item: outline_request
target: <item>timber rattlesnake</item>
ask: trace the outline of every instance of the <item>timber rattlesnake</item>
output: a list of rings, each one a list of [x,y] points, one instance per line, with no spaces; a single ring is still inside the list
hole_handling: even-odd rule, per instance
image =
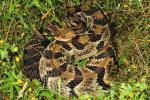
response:
[[[115,52],[114,52],[110,38],[109,19],[104,13],[101,9],[97,9],[93,7],[85,6],[79,6],[71,8],[67,12],[67,16],[64,20],[65,24],[63,27],[59,27],[56,25],[50,25],[49,29],[52,33],[55,41],[50,41],[45,37],[41,35],[34,34],[28,44],[26,45],[23,58],[24,64],[24,71],[28,77],[32,79],[36,78],[39,79],[46,84],[49,89],[58,92],[58,91],[64,96],[79,96],[85,94],[99,95],[98,91],[101,89],[106,89],[110,87],[110,76],[109,71],[115,66],[114,62],[115,58]],[[82,68],[77,66],[72,63],[77,60],[81,60],[83,59],[88,59],[87,64]]]

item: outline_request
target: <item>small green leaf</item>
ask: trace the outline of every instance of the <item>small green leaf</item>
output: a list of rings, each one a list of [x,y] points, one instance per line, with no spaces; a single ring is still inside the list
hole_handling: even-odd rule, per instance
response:
[[[9,8],[9,12],[10,14],[14,12],[15,6],[14,4],[10,4]]]
[[[3,59],[7,57],[8,57],[8,52],[5,48],[4,50],[0,50],[0,58]]]

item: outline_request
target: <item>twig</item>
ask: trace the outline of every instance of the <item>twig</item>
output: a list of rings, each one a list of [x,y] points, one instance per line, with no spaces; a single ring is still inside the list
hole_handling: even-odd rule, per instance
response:
[[[22,98],[23,94],[28,87],[29,85],[28,86],[28,82],[27,80],[23,87],[19,92],[17,98],[17,100],[21,100],[19,99]]]
[[[150,43],[150,40],[137,39],[131,38],[132,40],[137,41],[148,43]]]
[[[141,59],[142,60],[145,67],[144,70],[146,71],[147,74],[148,72],[149,71],[145,69],[147,66],[148,68],[148,65],[145,61],[143,56],[138,45],[136,41],[134,41],[135,47],[135,48],[137,51]]]
[[[51,10],[54,10],[52,8],[50,9],[45,13],[42,15],[41,19],[43,20],[44,19],[49,15],[50,15]]]

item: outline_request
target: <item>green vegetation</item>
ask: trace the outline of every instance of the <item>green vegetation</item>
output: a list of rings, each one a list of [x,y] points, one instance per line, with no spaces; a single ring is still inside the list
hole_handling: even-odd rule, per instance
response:
[[[55,22],[61,24],[60,16],[65,12],[63,5],[65,0],[44,0],[44,2],[41,0],[1,0],[0,3],[0,100],[16,100],[19,92],[27,80],[29,82],[29,86],[23,94],[23,100],[41,100],[45,99],[52,100],[57,97],[57,99],[61,100],[62,98],[60,95],[45,88],[42,83],[37,80],[30,81],[23,75],[21,71],[22,67],[22,62],[23,48],[25,44],[30,39],[29,37],[33,34],[33,30],[42,29],[46,26],[51,22]],[[113,40],[116,46],[117,56],[119,64],[118,68],[120,70],[117,75],[117,78],[113,84],[112,88],[107,92],[101,91],[100,96],[96,99],[103,100],[117,100],[115,99],[124,100],[150,100],[150,38],[150,1],[148,0],[99,0],[99,3],[104,10],[109,13],[114,13],[112,14],[116,16],[112,18],[113,34]],[[84,96],[79,98],[82,100],[86,100],[88,98],[92,100],[95,98],[89,97]],[[79,0],[71,0],[75,4],[79,4]],[[45,32],[41,32],[41,34],[46,34]],[[84,60],[83,63],[87,63]]]

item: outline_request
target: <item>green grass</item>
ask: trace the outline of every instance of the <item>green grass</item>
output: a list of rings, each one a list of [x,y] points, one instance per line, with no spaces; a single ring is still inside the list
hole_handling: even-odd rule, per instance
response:
[[[52,100],[56,98],[60,100],[63,98],[58,94],[53,92],[45,88],[42,83],[37,80],[30,81],[23,75],[21,71],[22,67],[22,62],[21,58],[23,54],[23,48],[25,44],[33,33],[33,29],[43,29],[51,22],[55,22],[61,24],[60,16],[64,14],[64,8],[63,6],[64,0],[44,0],[44,2],[41,0],[2,0],[0,3],[0,99],[9,100],[16,100],[19,92],[23,87],[24,83],[27,81],[29,82],[29,86],[23,94],[23,100],[41,100],[45,99]],[[112,20],[112,25],[115,31],[113,33],[114,35],[113,40],[116,46],[117,56],[119,64],[118,68],[120,70],[117,75],[117,80],[113,84],[112,88],[107,92],[101,91],[100,96],[96,99],[103,100],[117,100],[115,99],[124,100],[128,99],[133,100],[141,100],[150,99],[150,37],[150,0],[124,0],[124,2],[120,0],[99,0],[99,3],[104,10],[109,13],[113,13],[115,16]],[[79,0],[72,0],[75,4],[79,4]],[[79,99],[86,100],[87,97],[83,96]],[[40,33],[44,35],[44,32]]]

